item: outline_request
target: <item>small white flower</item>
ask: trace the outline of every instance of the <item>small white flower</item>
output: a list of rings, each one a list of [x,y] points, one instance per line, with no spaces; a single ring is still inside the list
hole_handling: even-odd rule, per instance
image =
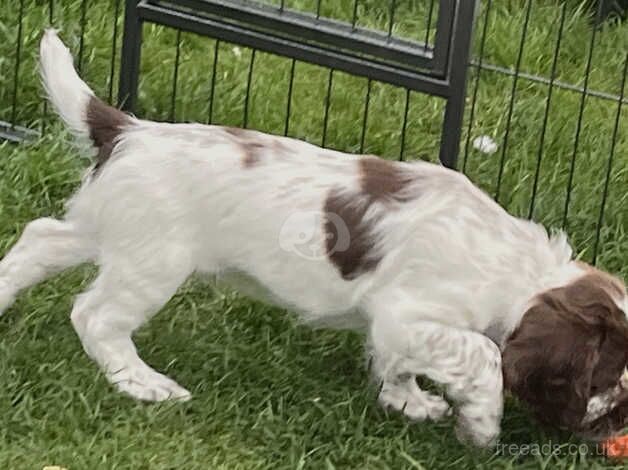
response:
[[[234,54],[237,58],[240,58],[242,55],[242,51],[240,47],[235,46],[232,50]]]
[[[483,136],[476,137],[473,141],[473,147],[481,152],[489,155],[494,153],[497,151],[498,145],[490,136],[482,135]]]

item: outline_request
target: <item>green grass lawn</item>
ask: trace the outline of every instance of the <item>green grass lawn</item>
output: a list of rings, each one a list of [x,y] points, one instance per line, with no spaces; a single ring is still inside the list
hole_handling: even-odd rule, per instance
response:
[[[453,420],[415,425],[379,409],[362,360],[362,338],[354,333],[314,330],[296,325],[291,314],[191,280],[135,338],[144,359],[191,390],[194,400],[184,404],[142,405],[114,392],[84,354],[68,319],[73,298],[93,278],[94,268],[86,266],[65,273],[24,293],[0,320],[0,465],[8,469],[37,469],[54,464],[73,469],[272,469],[535,468],[611,468],[613,463],[598,455],[573,453],[574,438],[536,425],[524,408],[508,399],[503,422],[502,443],[559,445],[554,454],[524,455],[478,451],[460,446],[453,435]],[[0,143],[0,253],[7,252],[29,220],[39,216],[63,214],[63,202],[77,187],[87,160],[79,156],[56,120],[43,116],[43,103],[35,66],[36,46],[42,29],[48,22],[48,2],[25,0],[24,38],[17,112],[19,123],[46,130],[44,137],[28,144]],[[207,122],[211,108],[213,122],[241,126],[251,51],[228,44],[220,44],[213,104],[210,98],[215,41],[185,33],[181,35],[181,65],[175,103],[175,120]],[[580,257],[591,260],[617,104],[592,97],[586,104],[568,220],[569,233]],[[514,214],[528,216],[548,87],[520,79],[518,86],[499,200]],[[551,107],[534,210],[535,219],[555,228],[561,224],[581,95],[556,88]],[[466,168],[470,178],[491,193],[495,192],[512,83],[509,77],[485,71],[481,74],[476,113],[470,136],[491,135],[501,146],[491,157],[469,149]],[[628,278],[628,122],[623,111],[601,232],[598,265]],[[177,32],[149,24],[145,27],[139,116],[160,119],[169,118]],[[258,52],[255,58],[247,126],[280,134],[284,128],[290,60]],[[355,153],[359,150],[367,79],[334,73],[326,144]],[[398,159],[406,91],[373,82],[363,151]],[[110,82],[113,1],[89,1],[82,67],[85,78],[105,99],[118,84]],[[316,143],[321,142],[328,70],[297,62],[289,134]],[[485,61],[508,67],[515,65],[524,14],[523,1],[498,0],[489,19]],[[527,72],[549,75],[560,7],[556,0],[535,0],[521,67]],[[618,95],[628,39],[628,25],[609,24],[598,33],[589,88]],[[404,158],[436,159],[443,102],[412,92]],[[557,73],[559,80],[581,85],[591,31],[584,8],[570,0]],[[0,119],[8,120],[11,114],[17,9],[16,1],[0,0]],[[80,1],[67,0],[54,2],[54,22],[75,53],[79,49]],[[424,37],[426,1],[398,1],[396,35]],[[360,1],[359,25],[386,28],[388,10],[384,1]],[[323,1],[323,15],[349,20],[353,1]],[[311,11],[316,1],[294,0],[286,5]],[[477,30],[482,30],[484,15],[480,14]]]

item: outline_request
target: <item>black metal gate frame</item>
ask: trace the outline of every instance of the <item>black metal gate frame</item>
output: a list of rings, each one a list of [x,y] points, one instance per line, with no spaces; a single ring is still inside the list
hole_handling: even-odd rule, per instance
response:
[[[460,144],[469,56],[476,5],[476,0],[438,0],[439,6],[434,45],[396,38],[389,33],[358,29],[355,25],[242,0],[126,0],[126,4],[119,87],[119,106],[128,111],[134,111],[136,107],[143,23],[150,22],[202,35],[360,76],[443,98],[446,102],[441,134],[439,158],[443,165],[455,169]]]

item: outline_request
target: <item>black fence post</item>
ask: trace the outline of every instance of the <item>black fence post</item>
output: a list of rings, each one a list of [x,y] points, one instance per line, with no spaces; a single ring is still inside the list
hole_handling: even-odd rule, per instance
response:
[[[444,166],[451,168],[456,168],[460,144],[463,117],[465,105],[466,87],[470,49],[474,22],[470,20],[475,16],[476,0],[461,0],[457,4],[451,32],[451,50],[449,56],[449,88],[450,92],[446,104],[442,129],[439,159]]]
[[[121,60],[118,101],[118,106],[126,111],[134,112],[136,108],[142,36],[142,22],[138,14],[137,5],[139,0],[125,0],[125,6],[124,29]]]

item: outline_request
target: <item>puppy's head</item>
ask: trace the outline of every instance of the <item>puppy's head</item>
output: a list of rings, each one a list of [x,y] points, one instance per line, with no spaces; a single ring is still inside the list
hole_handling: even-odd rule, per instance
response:
[[[566,429],[586,439],[601,440],[620,433],[628,424],[628,338],[627,301],[626,289],[620,280],[589,267],[583,276],[563,287],[550,290],[538,296],[504,346],[502,361],[505,387],[532,408],[539,419],[551,425]]]

